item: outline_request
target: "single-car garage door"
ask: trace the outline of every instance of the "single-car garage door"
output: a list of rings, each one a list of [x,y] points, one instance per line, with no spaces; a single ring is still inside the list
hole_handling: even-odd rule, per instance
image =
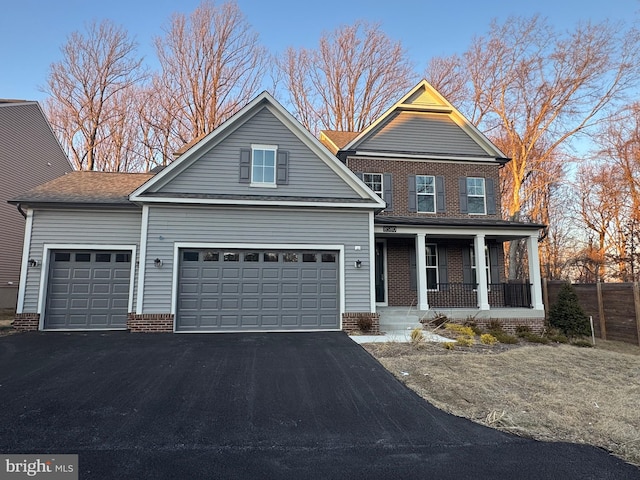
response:
[[[44,325],[45,329],[126,329],[129,294],[131,265],[131,251],[62,251],[56,250],[51,252]]]
[[[279,250],[240,250],[190,249],[180,251],[180,262],[176,327],[178,331],[299,330],[330,330],[339,328],[338,273],[338,251]]]

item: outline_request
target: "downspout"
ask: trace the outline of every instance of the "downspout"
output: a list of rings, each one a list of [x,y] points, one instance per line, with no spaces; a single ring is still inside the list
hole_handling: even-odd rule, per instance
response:
[[[21,203],[17,203],[17,208],[20,213],[25,219],[27,218],[27,214],[24,211],[21,206]]]

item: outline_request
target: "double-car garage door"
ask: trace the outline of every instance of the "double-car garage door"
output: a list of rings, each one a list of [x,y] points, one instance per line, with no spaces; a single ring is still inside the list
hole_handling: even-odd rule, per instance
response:
[[[299,330],[339,329],[338,276],[338,251],[279,250],[189,249],[180,251],[176,329],[182,331]]]

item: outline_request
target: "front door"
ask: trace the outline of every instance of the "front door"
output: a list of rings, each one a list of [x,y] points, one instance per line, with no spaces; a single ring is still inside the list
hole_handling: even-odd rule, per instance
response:
[[[385,244],[381,241],[377,241],[375,245],[375,281],[376,303],[386,303],[386,296],[385,279],[386,275],[385,268],[385,260],[384,256],[385,250]]]

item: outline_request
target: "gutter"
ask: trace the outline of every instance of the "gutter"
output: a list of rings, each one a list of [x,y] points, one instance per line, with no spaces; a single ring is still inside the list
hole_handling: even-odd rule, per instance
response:
[[[27,219],[27,215],[24,211],[21,206],[21,203],[17,203],[16,205],[18,210],[25,219]]]

